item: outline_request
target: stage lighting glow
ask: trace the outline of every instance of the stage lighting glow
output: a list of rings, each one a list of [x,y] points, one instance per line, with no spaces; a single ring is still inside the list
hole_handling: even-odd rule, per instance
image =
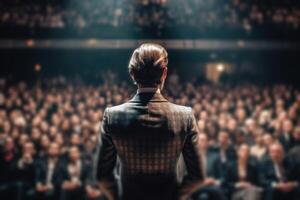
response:
[[[35,44],[34,40],[30,39],[26,40],[26,45],[29,47],[33,47]]]
[[[217,65],[217,69],[219,72],[223,72],[224,70],[224,65],[223,64],[219,64]]]
[[[34,65],[34,68],[36,72],[39,72],[41,69],[41,65],[38,63]]]

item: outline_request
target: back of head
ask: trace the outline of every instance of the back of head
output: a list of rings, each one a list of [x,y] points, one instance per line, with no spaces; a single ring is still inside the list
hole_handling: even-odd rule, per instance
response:
[[[162,78],[164,70],[166,70],[168,61],[168,55],[165,49],[161,46],[157,44],[145,43],[136,49],[133,53],[128,66],[129,72],[135,82],[139,85],[146,87],[154,87],[162,84]]]

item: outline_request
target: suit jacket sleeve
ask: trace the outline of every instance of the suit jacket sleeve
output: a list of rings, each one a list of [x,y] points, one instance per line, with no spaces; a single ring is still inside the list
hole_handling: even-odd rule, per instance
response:
[[[42,177],[43,177],[42,175],[43,171],[43,167],[40,160],[35,164],[35,184],[44,183],[44,181]]]
[[[182,153],[184,160],[187,172],[187,174],[184,178],[181,187],[181,196],[187,196],[190,194],[199,187],[203,180],[203,176],[201,166],[200,160],[198,154],[199,150],[198,145],[197,139],[198,141],[198,129],[197,125],[196,120],[192,111],[191,109],[191,113],[189,119],[188,131],[185,140],[183,147]]]
[[[109,117],[108,107],[104,112],[103,120],[101,126],[100,130],[99,143],[97,148],[96,157],[96,164],[95,166],[96,172],[95,172],[97,180],[99,183],[101,189],[105,194],[108,199],[115,199],[117,194],[116,182],[115,179],[113,171],[116,164],[116,157],[117,159],[116,149],[114,145],[110,134],[109,123],[110,120]]]

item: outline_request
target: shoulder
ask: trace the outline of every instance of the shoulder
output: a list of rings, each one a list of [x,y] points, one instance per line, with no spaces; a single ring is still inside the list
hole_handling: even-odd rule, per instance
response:
[[[193,114],[193,111],[191,107],[179,105],[173,103],[169,103],[170,108],[175,112],[177,112],[181,114],[183,113],[185,114],[189,114],[189,115]]]
[[[113,114],[127,111],[127,104],[129,103],[125,103],[115,106],[110,107],[106,107],[104,111],[104,115],[111,115]]]
[[[131,107],[127,104],[129,103],[125,103],[116,106],[108,107],[104,110],[103,117],[103,121],[107,122],[106,123],[106,124],[110,124],[114,122],[115,123],[120,123],[120,120],[128,119],[128,116],[130,116],[136,112],[132,109],[129,108]]]

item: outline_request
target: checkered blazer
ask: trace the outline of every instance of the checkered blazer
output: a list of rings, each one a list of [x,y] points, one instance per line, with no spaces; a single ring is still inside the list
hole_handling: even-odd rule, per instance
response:
[[[158,92],[145,92],[141,93],[137,93],[130,101],[118,106],[106,108],[102,122],[100,138],[97,154],[96,162],[96,176],[104,192],[112,199],[118,199],[133,200],[137,199],[148,200],[171,200],[178,199],[180,195],[185,195],[189,193],[191,186],[201,181],[203,177],[201,173],[200,165],[197,153],[197,125],[191,108],[173,104],[169,102]],[[183,156],[187,172],[181,184],[176,181],[176,168],[181,154]],[[118,190],[113,171],[117,163],[119,159],[120,167],[120,175],[121,179]]]

